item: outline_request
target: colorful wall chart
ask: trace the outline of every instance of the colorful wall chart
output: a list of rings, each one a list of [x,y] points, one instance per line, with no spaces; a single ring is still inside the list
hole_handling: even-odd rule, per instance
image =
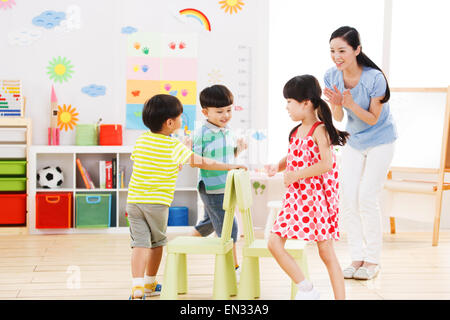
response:
[[[0,80],[0,116],[22,116],[23,106],[22,88],[20,80]]]
[[[183,105],[182,128],[190,131],[194,130],[196,115],[197,75],[198,63],[197,59],[198,41],[196,34],[173,34],[150,32],[134,32],[128,36],[127,53],[128,51],[126,77],[127,75],[126,96],[127,107],[126,114],[126,129],[147,130],[142,120],[142,109],[145,102],[156,94],[169,94],[177,97]]]

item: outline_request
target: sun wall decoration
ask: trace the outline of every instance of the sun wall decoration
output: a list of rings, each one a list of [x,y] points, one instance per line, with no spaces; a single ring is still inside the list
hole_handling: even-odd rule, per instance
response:
[[[10,9],[15,5],[16,5],[15,1],[13,0],[0,0],[0,9],[7,10],[5,9]]]
[[[50,77],[51,80],[62,83],[62,82],[66,82],[71,78],[73,73],[74,73],[73,67],[75,66],[71,65],[71,61],[64,57],[57,56],[59,57],[52,59],[47,67],[48,72],[47,73]]]
[[[78,120],[77,115],[78,117],[79,113],[76,113],[76,109],[71,107],[71,105],[70,104],[67,108],[65,104],[64,104],[62,108],[58,105],[58,127],[62,130],[68,131],[68,129],[73,130],[73,129],[76,124]]]
[[[238,10],[242,10],[242,5],[243,7],[244,3],[242,0],[222,0],[218,2],[220,3],[218,4],[222,5],[221,8],[222,9],[227,13],[229,12],[230,14],[237,13],[238,13]]]

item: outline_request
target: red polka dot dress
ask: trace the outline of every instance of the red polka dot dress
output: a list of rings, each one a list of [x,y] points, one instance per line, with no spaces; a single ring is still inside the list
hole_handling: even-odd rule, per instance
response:
[[[299,239],[307,241],[322,241],[330,239],[338,240],[340,236],[338,228],[338,189],[339,185],[338,180],[338,174],[336,164],[336,157],[333,151],[332,155],[333,163],[332,170],[321,175],[299,180],[290,185],[287,189],[283,200],[282,209],[279,213],[275,221],[271,231],[283,238],[294,239]],[[318,125],[322,124],[322,122],[316,122],[311,129],[307,136],[303,138],[296,137],[297,131],[292,134],[289,147],[286,170],[289,171],[296,171],[310,166],[316,163],[320,160],[319,148],[311,136]]]

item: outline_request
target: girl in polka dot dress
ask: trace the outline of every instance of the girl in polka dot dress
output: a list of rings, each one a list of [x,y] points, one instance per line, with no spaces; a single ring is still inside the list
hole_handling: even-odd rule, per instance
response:
[[[345,145],[349,133],[337,130],[333,125],[331,112],[326,102],[321,99],[322,91],[316,78],[310,75],[301,75],[293,78],[286,83],[282,92],[287,101],[287,110],[292,120],[302,122],[290,132],[288,154],[276,165],[265,166],[270,177],[278,171],[284,171],[284,183],[287,189],[283,201],[283,206],[274,223],[268,244],[269,249],[281,267],[299,287],[296,299],[319,299],[319,294],[305,277],[303,273],[291,255],[284,249],[286,239],[296,239],[316,242],[320,256],[327,268],[333,288],[335,299],[345,299],[345,290],[343,274],[333,248],[333,241],[339,239],[338,218],[338,190],[339,186],[335,155],[333,151],[333,145]]]

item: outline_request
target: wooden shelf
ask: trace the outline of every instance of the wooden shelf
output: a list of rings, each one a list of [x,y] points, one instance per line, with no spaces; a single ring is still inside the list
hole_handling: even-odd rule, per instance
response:
[[[26,177],[29,182],[30,175],[29,160],[28,156],[32,138],[32,120],[28,118],[16,117],[0,117],[0,160],[11,158],[27,159]],[[0,233],[10,233],[23,234],[27,232],[28,221],[26,221],[25,226],[10,226],[0,225]],[[31,207],[27,198],[26,209],[24,213],[25,217],[28,217],[27,212],[29,212]],[[29,183],[27,183],[26,188],[23,192],[28,194],[29,190]]]

